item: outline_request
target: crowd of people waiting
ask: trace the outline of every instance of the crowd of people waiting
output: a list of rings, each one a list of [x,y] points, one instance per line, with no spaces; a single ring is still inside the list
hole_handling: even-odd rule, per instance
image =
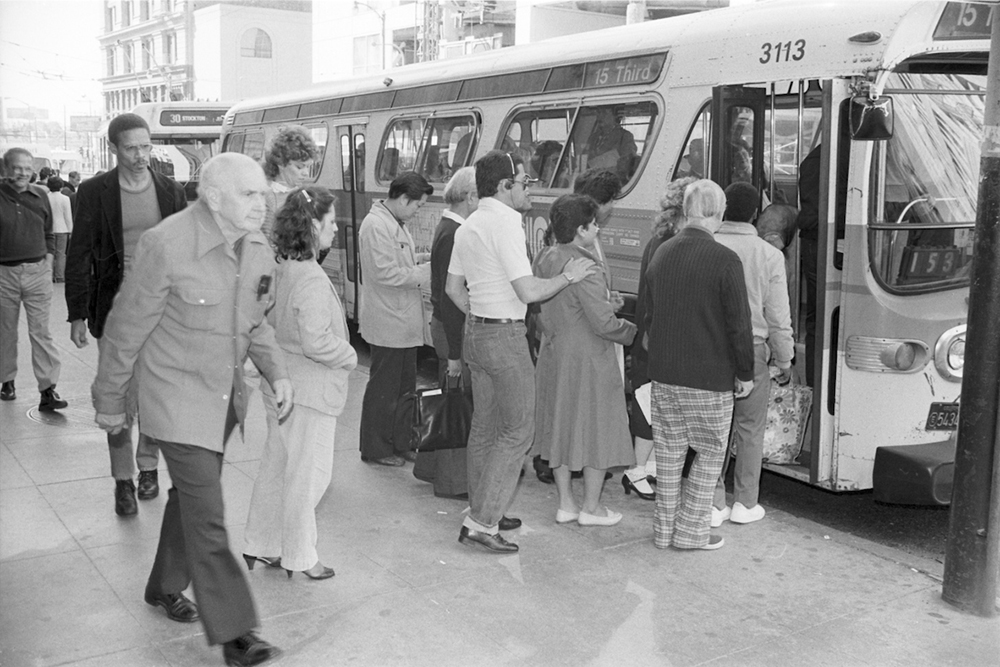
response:
[[[744,524],[764,518],[757,500],[764,420],[771,377],[787,383],[793,353],[784,256],[755,230],[759,195],[745,182],[722,189],[712,181],[690,177],[668,184],[642,260],[635,322],[624,319],[599,236],[622,186],[613,170],[592,169],[576,178],[575,191],[553,202],[545,247],[529,261],[521,216],[532,207],[529,176],[519,155],[494,150],[454,174],[443,191],[446,205],[429,253],[418,253],[408,227],[434,190],[421,175],[408,171],[392,180],[386,199],[376,201],[360,226],[360,333],[371,346],[371,368],[361,411],[361,460],[390,467],[416,461],[414,474],[433,483],[436,495],[469,501],[458,541],[501,554],[520,549],[500,533],[522,525],[508,514],[528,455],[540,479],[558,488],[555,523],[612,527],[623,515],[600,504],[609,469],[621,470],[624,491],[655,502],[653,533],[657,548],[718,549],[724,540],[709,530],[726,520]],[[47,322],[53,280],[65,279],[72,341],[83,348],[89,332],[98,341],[99,363],[93,391],[97,422],[107,433],[118,515],[137,513],[131,429],[138,423],[139,500],[158,496],[157,457],[164,456],[172,481],[145,600],[178,622],[202,621],[210,644],[222,644],[227,665],[257,665],[280,652],[253,632],[258,623],[249,586],[229,548],[220,481],[225,441],[245,419],[249,389],[243,375],[248,357],[259,375],[269,429],[247,521],[243,559],[251,571],[257,563],[320,580],[335,576],[318,556],[315,510],[331,479],[335,427],[347,397],[347,376],[357,363],[340,300],[320,264],[336,235],[334,196],[321,186],[302,187],[317,151],[305,128],[285,128],[275,140],[263,166],[241,154],[223,153],[204,164],[197,201],[188,205],[178,183],[149,170],[150,130],[138,115],[115,117],[107,133],[118,167],[78,186],[67,223],[55,223],[57,204],[29,183],[31,154],[18,148],[3,156],[12,178],[0,187],[3,399],[14,398],[18,304],[26,306],[42,410],[66,407],[54,390],[59,370]],[[423,344],[423,286],[432,288],[431,331],[443,381],[459,379],[472,390],[475,408],[466,449],[415,453],[412,427],[417,348]],[[728,506],[724,482],[731,432],[736,454],[734,503]],[[72,235],[63,275],[46,256],[59,254],[58,234]],[[54,194],[64,187],[58,177],[45,183]],[[572,479],[583,477],[582,497],[574,493]],[[182,593],[193,583],[197,605]]]

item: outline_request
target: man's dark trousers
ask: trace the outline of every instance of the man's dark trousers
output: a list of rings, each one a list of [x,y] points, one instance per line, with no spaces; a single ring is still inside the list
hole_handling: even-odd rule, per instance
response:
[[[416,381],[416,358],[417,348],[394,348],[371,345],[370,376],[363,400],[360,430],[360,447],[362,457],[366,459],[380,459],[412,451],[413,431],[413,397],[408,395],[415,391]]]
[[[167,466],[173,485],[169,492],[163,519],[158,549],[147,585],[147,593],[181,593],[193,581],[196,600],[209,643],[215,645],[234,639],[259,626],[252,597],[241,568],[230,550],[225,525],[221,481],[223,454],[200,447],[152,439],[159,447]],[[225,430],[226,441],[236,423],[232,409]]]

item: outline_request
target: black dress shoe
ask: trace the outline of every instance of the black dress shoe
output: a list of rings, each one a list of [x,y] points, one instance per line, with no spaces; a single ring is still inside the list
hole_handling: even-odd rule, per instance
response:
[[[540,455],[536,455],[533,459],[532,463],[538,480],[547,484],[554,484],[554,478],[552,470],[547,461],[543,460]]]
[[[115,499],[115,511],[118,516],[131,516],[137,514],[138,509],[135,495],[136,491],[135,486],[131,479],[126,480],[116,480]]]
[[[622,484],[625,494],[630,495],[633,491],[640,498],[646,500],[655,500],[655,493],[646,493],[639,490],[628,476],[627,474],[623,474],[622,480]]]
[[[152,606],[159,606],[163,608],[170,619],[179,622],[190,623],[198,621],[200,617],[196,604],[184,596],[183,593],[171,594],[153,594],[147,590],[145,594],[145,602]]]
[[[16,395],[15,384],[13,380],[4,382],[0,388],[0,400],[7,401],[16,400]]]
[[[463,526],[460,531],[459,542],[465,544],[478,544],[494,552],[511,553],[517,552],[519,549],[518,545],[507,541],[499,534],[493,535],[483,532],[472,530],[467,527]]]
[[[252,631],[223,644],[223,654],[226,666],[247,667],[260,664],[277,657],[281,654],[280,649],[261,639]]]
[[[68,407],[68,402],[62,399],[55,391],[55,384],[40,392],[41,396],[38,410],[42,412],[53,411],[62,409]]]
[[[149,471],[139,471],[137,493],[139,500],[147,500],[156,498],[159,492],[158,481],[158,470],[151,470]]]
[[[499,530],[507,531],[514,530],[518,528],[522,525],[522,521],[518,518],[511,518],[503,516],[499,522]]]

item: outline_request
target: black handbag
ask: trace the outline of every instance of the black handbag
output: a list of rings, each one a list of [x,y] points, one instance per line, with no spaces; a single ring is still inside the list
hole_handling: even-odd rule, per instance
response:
[[[457,378],[453,387],[450,377],[440,388],[423,389],[416,391],[416,404],[414,410],[414,430],[417,442],[416,449],[420,452],[463,448],[467,446],[473,411],[473,401],[471,391],[462,386],[461,378]]]

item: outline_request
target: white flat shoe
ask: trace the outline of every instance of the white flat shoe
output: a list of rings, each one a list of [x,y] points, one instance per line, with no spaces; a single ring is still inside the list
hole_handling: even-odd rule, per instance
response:
[[[622,518],[622,514],[605,508],[607,515],[603,516],[594,515],[581,511],[577,520],[579,525],[584,526],[612,526],[618,523]]]
[[[713,505],[712,509],[711,520],[711,528],[719,528],[725,520],[730,520],[732,509],[728,506],[721,510],[717,509]]]
[[[729,519],[732,523],[741,524],[746,524],[761,520],[765,515],[765,510],[759,503],[751,508],[746,508],[742,503],[736,502],[732,507],[731,513]]]
[[[716,535],[710,535],[708,543],[698,548],[701,550],[716,550],[722,548],[724,545],[724,541],[723,537]]]
[[[563,524],[575,522],[577,521],[580,515],[579,513],[574,513],[565,511],[561,509],[558,509],[556,515],[556,524]]]

